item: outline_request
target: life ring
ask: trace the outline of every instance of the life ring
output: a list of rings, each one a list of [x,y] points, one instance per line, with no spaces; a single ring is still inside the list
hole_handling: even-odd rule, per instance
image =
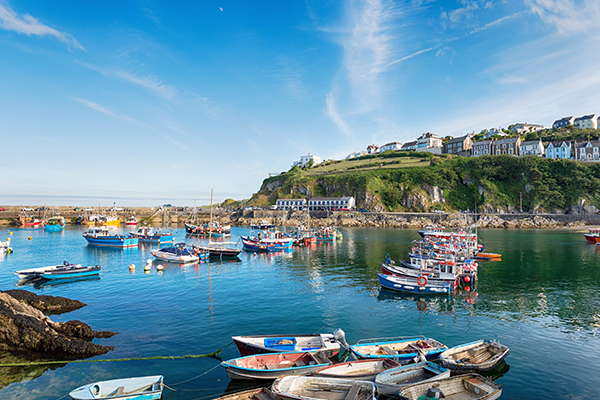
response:
[[[421,300],[417,302],[417,309],[420,311],[425,311],[427,307],[427,303],[425,301]]]
[[[417,278],[417,282],[419,286],[426,286],[428,281],[426,276],[425,276],[422,275]]]

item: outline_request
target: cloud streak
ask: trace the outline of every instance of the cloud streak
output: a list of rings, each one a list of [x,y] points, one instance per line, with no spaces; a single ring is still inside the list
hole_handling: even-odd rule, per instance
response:
[[[42,23],[40,21],[28,14],[24,14],[20,16],[13,10],[6,5],[0,4],[0,28],[6,30],[13,31],[30,36],[51,36],[56,38],[65,44],[70,48],[85,50],[81,44],[71,35],[65,32],[61,32]]]
[[[526,4],[529,6],[531,11],[539,16],[541,20],[550,25],[555,26],[559,35],[565,35],[585,33],[599,28],[598,22],[600,19],[600,3],[596,0],[584,0],[576,3],[572,0],[526,0]]]
[[[178,92],[175,87],[167,84],[162,83],[158,78],[152,76],[146,77],[138,77],[130,73],[118,71],[114,74],[119,78],[152,91],[164,97],[169,100],[176,96]]]
[[[352,133],[348,124],[344,121],[340,115],[337,110],[336,99],[335,95],[331,92],[326,95],[326,108],[325,113],[338,128],[338,129],[348,137],[352,137]]]

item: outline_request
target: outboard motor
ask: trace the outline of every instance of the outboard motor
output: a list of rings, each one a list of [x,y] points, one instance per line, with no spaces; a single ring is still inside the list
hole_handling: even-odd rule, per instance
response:
[[[340,328],[339,328],[334,331],[333,335],[335,339],[340,345],[344,350],[348,351],[350,348],[349,344],[346,341],[345,336],[345,332]]]

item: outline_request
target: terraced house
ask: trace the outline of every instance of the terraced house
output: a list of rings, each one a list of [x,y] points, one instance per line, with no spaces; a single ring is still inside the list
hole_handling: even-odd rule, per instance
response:
[[[520,144],[520,156],[531,155],[541,156],[540,157],[544,156],[544,146],[540,138],[536,140],[524,141]]]
[[[580,129],[597,129],[598,125],[597,124],[597,117],[596,113],[591,115],[587,115],[575,119],[573,124],[579,128]]]
[[[471,151],[472,149],[472,155],[474,156],[489,155],[493,154],[490,152],[492,151],[491,147],[495,140],[491,139],[490,140],[486,140],[478,141],[474,142]]]
[[[575,145],[576,156],[575,159],[581,161],[592,162],[596,162],[600,161],[600,141],[588,141],[586,142],[580,142]]]
[[[455,138],[448,140],[444,146],[444,153],[449,154],[456,154],[464,152],[468,152],[472,147],[473,143],[470,133],[466,135],[461,137]]]
[[[500,139],[494,142],[492,146],[492,151],[493,155],[503,155],[505,154],[510,155],[519,156],[520,152],[520,147],[521,141],[520,137],[515,137],[503,139]]]
[[[559,159],[572,159],[572,145],[570,141],[554,141],[546,144],[545,149],[545,154],[546,158]]]

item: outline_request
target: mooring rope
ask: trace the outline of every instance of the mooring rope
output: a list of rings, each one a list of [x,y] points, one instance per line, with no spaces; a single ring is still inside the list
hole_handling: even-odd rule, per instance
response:
[[[227,347],[233,343],[233,341],[222,348],[214,352],[206,354],[194,355],[172,356],[137,357],[117,359],[80,360],[56,361],[52,360],[44,361],[39,361],[23,363],[14,363],[0,364],[0,367],[15,367],[39,365],[59,364],[82,363],[116,362],[150,360],[169,360],[193,358],[204,358],[208,357],[215,358],[219,358],[220,353]]]

